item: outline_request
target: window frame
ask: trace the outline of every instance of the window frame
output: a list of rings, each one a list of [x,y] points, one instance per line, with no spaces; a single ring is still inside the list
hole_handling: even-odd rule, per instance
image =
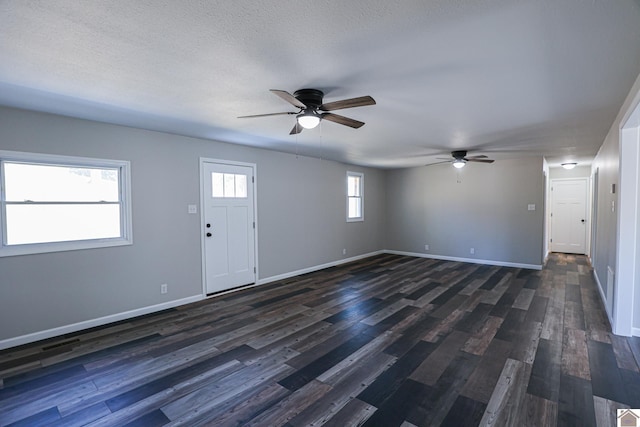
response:
[[[346,178],[346,222],[364,222],[364,173],[351,171],[347,171]],[[360,198],[361,215],[357,217],[349,217],[349,202],[351,198]],[[349,177],[355,177],[359,178],[360,196],[349,196]]]
[[[91,158],[59,155],[6,151],[0,150],[0,257],[89,249],[129,245],[133,245],[132,230],[131,185],[131,167],[129,161]],[[6,245],[6,239],[7,232],[6,209],[7,203],[6,198],[4,168],[5,162],[44,165],[86,168],[100,168],[119,169],[119,196],[121,233],[120,237],[65,241]]]

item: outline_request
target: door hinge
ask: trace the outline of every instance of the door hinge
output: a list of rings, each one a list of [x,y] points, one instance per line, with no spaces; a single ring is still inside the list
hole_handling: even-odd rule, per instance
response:
[[[550,239],[551,244],[553,240],[554,239]]]
[[[254,274],[256,273],[256,267],[253,268]]]
[[[255,220],[253,223],[253,229],[255,229]]]
[[[255,183],[255,178],[256,177],[252,176],[252,183]]]
[[[550,216],[553,217],[553,213],[551,213]]]

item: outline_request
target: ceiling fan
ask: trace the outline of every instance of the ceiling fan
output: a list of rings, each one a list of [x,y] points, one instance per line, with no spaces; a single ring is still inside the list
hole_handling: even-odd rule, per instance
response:
[[[359,128],[366,123],[329,112],[336,110],[371,105],[376,105],[375,100],[370,96],[366,96],[336,101],[328,103],[323,103],[324,92],[316,89],[302,89],[295,91],[293,95],[283,90],[270,89],[270,91],[300,110],[296,112],[285,112],[243,116],[237,118],[250,118],[271,116],[278,115],[296,115],[296,123],[289,135],[301,133],[303,129],[311,129],[316,127],[322,119],[354,128]]]
[[[459,169],[465,166],[466,162],[492,163],[495,161],[491,159],[488,159],[486,155],[481,155],[471,156],[467,157],[467,152],[468,151],[464,150],[451,151],[451,159],[437,158],[444,161],[430,164],[427,166],[438,164],[447,163],[451,163],[454,167]]]

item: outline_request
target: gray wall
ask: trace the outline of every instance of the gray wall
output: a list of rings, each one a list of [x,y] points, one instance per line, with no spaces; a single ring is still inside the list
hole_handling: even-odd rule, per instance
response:
[[[133,233],[134,244],[130,246],[0,258],[0,340],[138,309],[202,294],[199,215],[187,214],[187,204],[199,204],[199,157],[257,163],[259,278],[265,278],[384,249],[386,187],[384,171],[350,166],[333,162],[229,144],[8,108],[0,108],[0,149],[131,161],[132,181]],[[346,223],[345,184],[347,170],[365,172],[365,221],[361,223]],[[161,295],[158,288],[161,283],[169,284],[169,294]],[[342,255],[342,248],[347,248],[347,256]]]
[[[447,164],[389,171],[387,186],[388,223],[387,246],[391,250],[522,264],[541,265],[543,249],[544,189],[543,158],[526,158],[514,160],[499,160],[491,165],[469,164],[459,171]],[[536,204],[536,211],[527,211],[527,204]],[[429,252],[424,250],[425,243],[430,246]],[[476,250],[474,255],[469,254],[472,247]]]
[[[640,76],[638,76],[610,129],[599,151],[592,164],[592,173],[597,175],[597,200],[595,204],[596,217],[594,222],[595,228],[592,238],[592,264],[604,295],[608,300],[604,303],[611,317],[612,315],[614,291],[607,288],[607,271],[609,267],[616,273],[618,233],[629,232],[625,230],[618,230],[619,183],[620,173],[620,129],[623,117],[632,106],[632,102],[640,93]],[[640,292],[635,292],[634,312],[632,316],[635,328],[640,328]],[[617,191],[612,193],[612,185],[616,185]],[[617,208],[612,212],[612,203]],[[630,204],[635,202],[629,200]]]

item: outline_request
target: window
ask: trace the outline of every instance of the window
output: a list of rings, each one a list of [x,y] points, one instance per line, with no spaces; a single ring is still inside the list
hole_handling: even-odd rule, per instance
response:
[[[129,198],[129,162],[9,152],[0,152],[0,180],[1,186],[0,199],[1,239],[0,256],[6,256],[131,244],[131,218]]]
[[[212,197],[227,198],[247,198],[247,175],[241,174],[235,174],[214,172],[211,174],[212,178]]]
[[[361,173],[351,172],[347,172],[347,222],[363,221],[363,181],[364,175]]]

